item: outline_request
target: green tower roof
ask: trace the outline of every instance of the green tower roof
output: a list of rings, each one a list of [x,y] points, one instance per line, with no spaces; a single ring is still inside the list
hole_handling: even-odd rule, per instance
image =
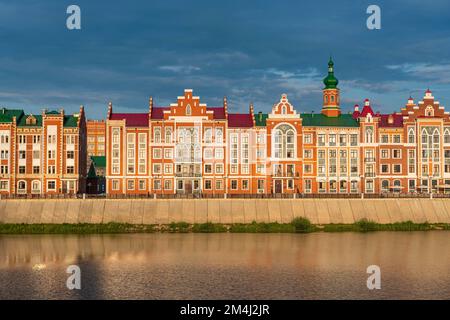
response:
[[[325,89],[333,89],[337,88],[338,83],[339,83],[338,79],[334,76],[334,64],[331,57],[328,63],[328,73],[327,77],[324,78],[323,82],[325,86]]]

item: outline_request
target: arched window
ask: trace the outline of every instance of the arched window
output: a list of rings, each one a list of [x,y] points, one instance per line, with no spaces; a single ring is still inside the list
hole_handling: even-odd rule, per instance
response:
[[[294,131],[292,130],[288,130],[286,134],[286,158],[294,158],[295,144],[294,139],[295,141]]]
[[[335,98],[332,94],[330,97],[331,101],[331,103],[334,103]]]
[[[206,130],[205,128],[204,136],[205,134],[204,139],[205,143],[212,143],[212,129],[208,128]]]
[[[274,131],[273,136],[273,154],[275,158],[295,158],[296,154],[295,136],[296,132],[291,126],[284,124],[286,125],[281,125],[277,127]]]
[[[191,114],[191,107],[192,106],[188,105],[186,107],[186,115],[190,116]]]
[[[21,193],[26,192],[26,181],[21,180],[21,181],[18,182],[18,187],[17,185],[18,191],[19,192]]]
[[[286,106],[283,106],[282,109],[282,113],[283,115],[286,114]]]
[[[434,110],[432,106],[427,106],[425,110],[425,116],[429,117],[433,117],[434,115]]]
[[[223,143],[223,132],[222,128],[216,128],[215,133],[215,139],[216,143]]]
[[[450,143],[450,131],[447,127],[444,132],[444,143]]]
[[[382,191],[384,192],[388,192],[389,190],[389,181],[387,180],[383,180],[382,183]]]
[[[32,183],[32,192],[39,193],[41,189],[41,184],[39,180],[33,180]]]
[[[408,132],[408,143],[415,143],[415,136],[414,129],[412,128],[410,128]]]
[[[436,128],[433,132],[433,144],[439,144],[440,140],[439,130],[437,129]]]
[[[366,128],[365,135],[366,141],[364,142],[369,143],[373,143],[373,129],[371,127],[367,127],[369,128]]]
[[[170,127],[165,129],[165,142],[167,143],[171,143],[172,141],[172,130]]]
[[[154,131],[154,142],[156,143],[160,143],[161,141],[161,129],[159,128],[155,128]]]

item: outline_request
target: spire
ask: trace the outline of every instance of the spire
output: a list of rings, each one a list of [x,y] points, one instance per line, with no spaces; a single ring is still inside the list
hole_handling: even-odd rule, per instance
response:
[[[330,55],[330,58],[328,64],[328,75],[324,78],[323,82],[325,86],[323,90],[323,103],[322,114],[328,117],[338,117],[341,113],[339,104],[340,104],[339,90],[337,87],[338,83],[338,79],[334,75],[334,63]]]
[[[327,77],[324,78],[323,82],[325,86],[325,89],[333,89],[337,88],[338,83],[339,83],[338,79],[334,76],[334,63],[331,56],[330,57],[328,64],[328,73]]]

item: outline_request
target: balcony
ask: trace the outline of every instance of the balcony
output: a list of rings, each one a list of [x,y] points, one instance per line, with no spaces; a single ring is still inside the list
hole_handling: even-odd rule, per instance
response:
[[[179,172],[175,173],[175,176],[178,177],[200,177],[203,175],[200,173],[187,172],[181,173],[183,172]]]

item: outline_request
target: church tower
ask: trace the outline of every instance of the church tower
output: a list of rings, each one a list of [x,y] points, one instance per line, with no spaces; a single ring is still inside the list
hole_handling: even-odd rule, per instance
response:
[[[334,64],[331,57],[328,63],[328,75],[324,78],[323,82],[325,86],[323,90],[323,103],[322,114],[328,117],[337,117],[341,114],[340,105],[339,89],[337,87],[339,81],[334,75]]]

